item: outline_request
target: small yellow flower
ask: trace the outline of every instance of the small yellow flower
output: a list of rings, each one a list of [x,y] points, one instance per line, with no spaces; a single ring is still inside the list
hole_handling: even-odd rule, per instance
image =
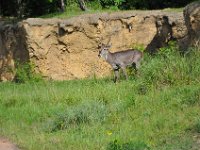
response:
[[[112,135],[112,132],[111,131],[107,131],[107,135],[110,135],[108,136]]]

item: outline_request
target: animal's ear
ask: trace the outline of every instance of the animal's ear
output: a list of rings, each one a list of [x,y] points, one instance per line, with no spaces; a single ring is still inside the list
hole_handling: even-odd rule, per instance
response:
[[[101,44],[98,44],[97,48],[99,48],[97,49],[101,48]]]
[[[101,42],[99,45],[98,43],[98,48],[100,48],[104,46],[103,42],[102,44]]]

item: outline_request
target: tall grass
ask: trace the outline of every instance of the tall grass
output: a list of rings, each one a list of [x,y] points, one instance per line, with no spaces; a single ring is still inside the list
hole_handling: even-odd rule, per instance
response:
[[[111,77],[100,79],[91,79],[67,81],[26,82],[21,84],[11,83],[0,83],[0,135],[8,137],[13,141],[18,144],[21,149],[30,150],[53,150],[57,149],[61,150],[70,149],[76,150],[85,149],[91,149],[120,150],[125,149],[130,150],[135,149],[139,150],[148,149],[159,150],[180,149],[187,150],[192,148],[196,143],[192,139],[194,132],[199,134],[199,117],[200,113],[199,109],[200,101],[200,53],[199,49],[194,49],[186,55],[182,56],[178,53],[176,46],[173,44],[163,49],[156,56],[150,56],[146,54],[138,74],[133,76],[128,81],[122,80],[116,84],[112,82]]]

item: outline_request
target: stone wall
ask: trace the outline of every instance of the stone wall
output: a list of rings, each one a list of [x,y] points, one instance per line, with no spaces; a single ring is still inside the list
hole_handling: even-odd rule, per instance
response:
[[[186,50],[189,46],[200,47],[200,1],[196,1],[190,4],[185,7],[183,12],[184,16],[185,24],[187,28],[188,32],[188,33],[185,37],[180,40],[180,45],[182,50]]]

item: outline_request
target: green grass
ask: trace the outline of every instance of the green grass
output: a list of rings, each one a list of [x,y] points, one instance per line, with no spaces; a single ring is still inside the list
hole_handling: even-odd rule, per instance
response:
[[[183,7],[179,8],[167,8],[163,9],[164,11],[171,12],[183,12],[184,7],[183,9]]]
[[[71,5],[67,7],[66,8],[65,12],[61,13],[61,12],[52,13],[45,15],[39,17],[43,18],[68,18],[81,15],[86,14],[92,14],[96,13],[109,12],[107,13],[118,11],[120,10],[118,8],[114,6],[109,8],[103,8],[97,3],[92,3],[92,2],[87,5],[88,10],[86,11],[82,11],[76,4],[72,5]]]
[[[89,11],[82,11],[77,4],[74,4],[67,7],[66,8],[65,12],[61,13],[63,12],[58,12],[47,14],[39,17],[42,18],[70,18],[72,17],[81,15],[86,14],[92,14],[105,12],[109,13],[119,11],[121,10],[116,6],[112,6],[107,8],[102,8],[102,6],[100,4],[93,2],[90,3],[89,2],[87,6],[88,10]],[[168,12],[183,12],[183,8],[166,8],[161,11]],[[134,11],[132,10],[123,10],[126,11]],[[139,11],[146,11],[144,10],[136,10]]]
[[[131,78],[127,81],[123,79],[115,85],[109,77],[102,79],[91,79],[67,81],[26,82],[22,84],[10,83],[0,83],[0,132],[1,136],[7,137],[18,145],[21,149],[30,150],[56,150],[54,149],[64,150],[68,149],[79,150],[85,149],[92,150],[96,149],[109,150],[142,150],[146,149],[159,150],[172,150],[177,149],[186,150],[190,149],[196,143],[192,139],[194,132],[198,134],[200,130],[199,126],[200,114],[199,108],[200,104],[200,54],[199,50],[190,53],[186,56],[180,56],[173,45],[170,47],[162,49],[160,53],[153,57],[146,55],[142,64],[138,75]]]

